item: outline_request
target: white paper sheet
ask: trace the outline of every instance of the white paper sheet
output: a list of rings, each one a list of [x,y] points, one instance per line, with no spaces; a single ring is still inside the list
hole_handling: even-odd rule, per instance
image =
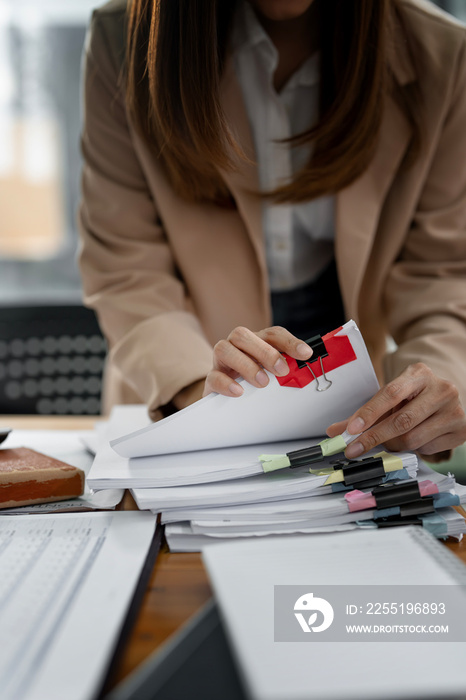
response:
[[[304,439],[324,435],[329,424],[347,417],[377,392],[379,386],[368,354],[361,335],[355,323],[350,320],[337,335],[347,335],[358,359],[327,373],[333,384],[327,391],[318,392],[315,381],[303,388],[281,387],[274,376],[269,374],[269,383],[266,388],[258,389],[241,380],[244,392],[240,398],[233,398],[212,394],[179,412],[145,428],[113,440],[111,446],[123,457],[138,457],[270,442]]]
[[[88,700],[94,697],[102,680],[122,622],[136,585],[154,533],[156,519],[151,514],[134,512],[7,516],[0,519],[0,682],[2,700]]]
[[[171,552],[200,552],[209,546],[221,543],[226,545],[232,543],[243,537],[252,540],[259,538],[269,537],[270,533],[253,532],[245,535],[239,535],[232,537],[215,535],[199,534],[194,533],[190,523],[186,522],[168,524],[165,529],[165,536]],[[302,533],[307,534],[318,534],[334,532],[345,532],[357,529],[355,524],[342,525],[334,526],[330,528],[322,527],[303,530]],[[293,537],[302,535],[293,533]]]
[[[161,488],[133,489],[131,491],[139,508],[162,511],[174,508],[182,508],[202,506],[233,505],[240,503],[252,503],[260,501],[270,501],[281,500],[299,495],[305,495],[320,489],[323,493],[331,491],[330,487],[321,488],[328,476],[310,475],[305,467],[292,470],[285,470],[248,478],[228,481],[187,486]]]

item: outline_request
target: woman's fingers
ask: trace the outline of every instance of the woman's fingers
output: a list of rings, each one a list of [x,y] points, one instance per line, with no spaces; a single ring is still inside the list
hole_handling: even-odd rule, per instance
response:
[[[203,396],[205,396],[213,392],[228,396],[234,397],[242,395],[243,391],[242,387],[227,374],[218,370],[211,370],[207,376],[204,387]]]
[[[334,437],[343,433],[346,429],[348,424],[348,420],[343,420],[345,421],[341,421],[331,424],[327,429],[327,433],[328,437]]]
[[[277,376],[285,376],[289,370],[286,362],[280,353],[285,352],[293,357],[300,359],[307,359],[313,354],[310,347],[298,339],[282,327],[269,328],[255,333],[244,327],[236,327],[228,337],[227,342],[256,360],[258,364]]]
[[[283,327],[278,326],[274,326],[258,332],[257,336],[271,346],[282,352],[286,353],[293,358],[303,360],[308,360],[312,355],[312,351],[309,345],[297,338]]]
[[[276,376],[285,376],[290,372],[287,364],[281,353],[285,352],[296,359],[308,359],[312,354],[311,348],[305,343],[294,336],[285,329],[280,327],[274,327],[255,333],[244,327],[237,327],[230,334],[226,340],[219,341],[214,347],[213,360],[213,368],[207,377],[204,391],[204,395],[213,391],[228,396],[240,396],[243,392],[241,385],[234,381],[239,376],[258,388],[264,387],[270,382],[265,370]]]
[[[267,385],[268,378],[261,365],[255,358],[237,347],[231,342],[227,340],[222,340],[214,347],[214,369],[218,370],[233,378],[240,376],[255,386],[259,387]],[[282,367],[280,372],[284,372]],[[284,359],[279,356],[282,361]]]
[[[397,378],[385,386],[369,401],[347,420],[346,428],[350,434],[362,433],[345,451],[347,458],[355,458],[383,443],[391,450],[416,450],[426,454],[433,454],[432,450],[443,451],[457,446],[466,440],[466,417],[460,403],[457,389],[449,382],[438,377],[425,365],[419,363],[409,367]],[[330,427],[329,434],[344,424],[344,422]]]

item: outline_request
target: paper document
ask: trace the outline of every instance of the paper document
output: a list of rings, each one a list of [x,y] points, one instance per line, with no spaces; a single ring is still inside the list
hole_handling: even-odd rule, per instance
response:
[[[163,420],[112,441],[112,446],[122,457],[137,457],[251,444],[303,439],[325,435],[326,428],[335,421],[345,419],[375,394],[379,387],[374,370],[362,337],[355,323],[350,321],[334,336],[349,343],[354,359],[325,373],[332,385],[326,391],[318,391],[317,381],[312,381],[304,387],[281,386],[277,378],[269,373],[269,384],[261,389],[254,387],[243,380],[239,380],[244,390],[242,397],[234,398],[211,394]],[[311,374],[305,369],[306,376]]]
[[[135,458],[125,458],[116,454],[108,444],[101,447],[96,456],[89,473],[88,483],[94,489],[101,489],[113,487],[128,488],[154,488],[183,486],[224,481],[248,477],[264,473],[259,457],[260,453],[274,451],[278,452],[304,448],[310,445],[311,440],[257,445],[250,445],[226,448]]]
[[[218,536],[212,535],[199,534],[194,532],[192,526],[189,522],[178,522],[170,524],[165,527],[165,536],[171,552],[201,552],[207,547],[221,543],[234,543],[236,539],[241,538],[241,535],[235,535],[231,538],[227,537],[220,539]],[[296,530],[295,533],[308,534],[317,534],[350,531],[357,529],[357,525],[353,523],[348,524],[336,525],[329,527],[322,526],[317,528],[301,529]],[[262,537],[264,533],[249,533],[244,537],[251,538]]]
[[[444,587],[443,602],[447,605],[455,599],[458,620],[465,606],[466,566],[422,528],[407,527],[366,532],[360,531],[328,535],[276,537],[214,545],[205,548],[203,557],[231,640],[252,700],[307,700],[311,697],[321,700],[357,700],[462,697],[466,681],[465,664],[466,642],[408,641],[405,634],[392,641],[372,640],[368,633],[367,641],[323,641],[318,628],[301,627],[295,613],[299,600],[291,596],[291,604],[284,609],[276,605],[276,586],[298,586],[307,596],[315,594],[322,605],[325,601],[325,590],[333,586],[344,592],[347,587],[380,587],[380,603],[390,604],[390,589],[406,585],[411,601],[418,600],[424,585]],[[295,641],[275,640],[277,631],[276,619],[289,624]],[[366,625],[390,625],[391,615],[365,616]],[[407,625],[431,624],[424,615],[405,615],[403,621]],[[330,619],[330,631],[332,623],[345,629],[344,605]],[[323,609],[316,606],[303,614],[312,626],[310,611]],[[314,613],[314,619],[321,625],[322,613]],[[442,624],[438,614],[434,625]],[[442,594],[437,590],[437,603]]]
[[[100,513],[6,516],[0,519],[0,682],[2,700],[88,700],[94,696],[102,681],[123,620],[137,583],[154,534],[156,520],[151,514],[136,512]]]

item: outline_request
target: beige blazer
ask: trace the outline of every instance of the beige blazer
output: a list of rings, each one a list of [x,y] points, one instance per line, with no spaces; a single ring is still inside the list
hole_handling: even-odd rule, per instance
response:
[[[271,325],[269,291],[261,222],[261,202],[247,191],[259,188],[256,166],[242,162],[235,173],[222,173],[238,208],[229,211],[213,205],[188,203],[175,194],[155,158],[130,124],[125,107],[123,73],[125,0],[113,0],[94,14],[86,48],[83,193],[79,216],[82,239],[80,259],[86,303],[96,309],[111,350],[106,389],[106,408],[116,402],[145,401],[153,410],[169,402],[180,389],[205,376],[211,367],[212,345],[239,324],[257,330]],[[421,97],[418,107],[423,126],[423,150],[413,168],[402,169],[412,130],[400,107],[388,96],[378,147],[372,163],[363,176],[336,196],[335,254],[346,315],[358,323],[381,381],[394,377],[412,362],[423,361],[439,375],[456,383],[466,405],[466,77],[465,28],[424,0],[404,0],[403,7],[413,49],[410,55],[401,28],[389,54],[392,68],[402,90],[409,91],[417,80]],[[233,132],[247,154],[254,160],[253,143],[240,88],[230,60],[222,80],[222,102]],[[387,355],[386,339],[391,335],[399,349]]]

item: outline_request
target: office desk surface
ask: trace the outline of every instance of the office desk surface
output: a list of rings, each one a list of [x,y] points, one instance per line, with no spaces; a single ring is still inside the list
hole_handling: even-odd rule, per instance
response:
[[[136,622],[122,656],[112,684],[115,685],[133,670],[174,632],[211,597],[212,591],[199,554],[187,553],[170,553],[164,545],[156,563]],[[0,425],[21,429],[91,429],[99,417],[0,416]],[[466,563],[466,540],[458,543],[451,541],[445,545]],[[125,509],[135,509],[136,506],[130,494],[126,493],[122,506]]]

